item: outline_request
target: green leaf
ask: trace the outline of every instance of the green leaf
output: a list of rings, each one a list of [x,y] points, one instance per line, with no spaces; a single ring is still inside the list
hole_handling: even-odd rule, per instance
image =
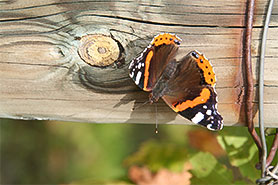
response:
[[[154,140],[150,140],[142,144],[138,151],[132,155],[127,158],[124,163],[128,166],[135,165],[147,166],[151,171],[155,172],[159,170],[161,168],[165,168],[169,169],[173,171],[181,171],[183,168],[184,163],[186,162],[187,157],[187,152],[184,146],[182,145],[177,145],[170,143],[164,143],[158,142]]]
[[[260,178],[260,171],[255,168],[255,165],[258,161],[258,155],[254,155],[257,154],[257,147],[254,145],[252,145],[249,149],[249,155],[246,160],[240,159],[236,160],[235,158],[234,161],[235,165],[239,167],[240,171],[243,176],[248,178],[249,179],[254,182],[259,178]],[[245,163],[242,162],[245,161]]]
[[[199,152],[199,153],[193,156],[190,160],[191,163],[193,167],[191,171],[193,173],[192,184],[199,184],[197,185],[206,184],[231,184],[233,180],[233,175],[232,170],[229,169],[224,165],[218,162],[214,157],[214,156],[209,153],[207,153]]]
[[[241,136],[232,135],[228,136],[218,136],[217,139],[220,144],[224,149],[228,149],[227,147],[239,148],[243,146],[246,142],[248,139],[249,138],[245,136]],[[225,142],[222,140],[225,139]]]
[[[192,172],[193,172],[195,176],[200,178],[208,176],[214,168],[216,166],[217,160],[209,153],[200,152],[195,155],[189,160],[193,167]]]
[[[223,133],[217,138],[222,147],[226,150],[231,165],[239,169],[240,174],[237,175],[239,175],[243,178],[249,182],[255,182],[256,179],[260,178],[260,171],[255,168],[255,165],[258,161],[258,150],[255,144],[247,130],[247,129],[238,128],[236,132],[233,131],[236,129],[226,129],[225,133]]]
[[[249,142],[244,145],[243,150],[239,150],[236,154],[230,157],[231,163],[236,166],[239,166],[246,163],[250,163],[250,162],[254,156],[258,151],[256,146],[255,145],[255,144]],[[254,164],[253,167],[255,166]]]

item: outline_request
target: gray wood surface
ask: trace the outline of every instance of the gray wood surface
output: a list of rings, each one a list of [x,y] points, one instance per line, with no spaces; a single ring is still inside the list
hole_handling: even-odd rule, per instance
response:
[[[211,61],[215,68],[217,79],[216,89],[219,96],[219,112],[223,115],[225,125],[234,125],[243,124],[244,90],[244,84],[242,68],[242,38],[244,30],[245,6],[246,2],[241,0],[195,1],[186,0],[182,1],[165,0],[161,1],[78,1],[38,0],[34,1],[24,0],[13,1],[0,0],[0,114],[1,118],[56,120],[99,123],[155,123],[155,105],[146,105],[131,112],[132,107],[140,105],[148,99],[148,93],[139,90],[128,76],[128,65],[132,58],[145,48],[155,35],[162,32],[175,33],[183,39],[180,50],[180,57],[195,49],[205,54]],[[265,64],[265,124],[270,127],[278,127],[278,49],[278,4],[276,3],[274,8],[268,36]],[[105,68],[92,67],[80,59],[77,51],[80,44],[79,37],[95,33],[113,36],[123,46],[125,63],[119,67],[113,66]],[[254,80],[256,84],[254,90],[257,92],[259,46],[261,39],[263,20],[266,14],[267,0],[256,0],[256,7],[252,46]],[[181,117],[171,110],[163,101],[158,101],[158,123],[177,124],[190,124],[190,122]],[[254,102],[254,107],[257,107],[257,93],[255,93]],[[257,113],[254,121],[257,122]]]

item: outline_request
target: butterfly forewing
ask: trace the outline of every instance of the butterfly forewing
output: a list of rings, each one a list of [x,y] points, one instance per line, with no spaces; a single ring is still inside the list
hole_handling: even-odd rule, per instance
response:
[[[166,34],[161,34],[155,37],[148,47],[137,57],[131,61],[129,68],[130,72],[129,73],[130,76],[135,82],[139,87],[145,91],[151,91],[164,70],[167,65],[172,58],[175,57],[179,45],[181,40],[173,34],[165,33]]]

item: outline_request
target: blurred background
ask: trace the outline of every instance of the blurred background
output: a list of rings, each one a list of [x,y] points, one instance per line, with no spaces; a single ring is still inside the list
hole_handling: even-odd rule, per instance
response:
[[[178,125],[159,125],[159,133],[155,134],[155,126],[139,124],[97,124],[51,121],[29,121],[1,119],[0,124],[1,184],[146,184],[195,184],[254,184],[255,180],[260,178],[260,171],[255,169],[255,165],[258,161],[257,149],[245,127],[225,127],[221,132],[212,132],[198,126]],[[274,136],[270,135],[267,139],[270,143]]]

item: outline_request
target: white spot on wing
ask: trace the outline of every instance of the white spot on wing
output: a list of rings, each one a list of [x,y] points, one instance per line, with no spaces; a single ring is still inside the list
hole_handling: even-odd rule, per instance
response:
[[[219,130],[222,130],[223,128],[223,122],[221,122]]]
[[[130,69],[131,69],[134,63],[134,61],[133,59],[130,63],[129,68]]]
[[[218,96],[216,96],[216,102],[218,102]]]
[[[141,69],[141,63],[138,64],[138,69]]]
[[[211,110],[207,110],[206,113],[207,115],[211,115],[212,113],[212,111]]]
[[[130,77],[133,78],[134,74],[134,72],[132,72],[131,74],[130,72]]]
[[[143,54],[145,51],[144,52],[140,54],[140,56],[136,58],[138,60],[136,61],[141,61],[142,60]]]
[[[212,124],[208,124],[207,127],[207,129],[214,131],[216,130],[212,128]]]
[[[207,106],[205,105],[202,107],[205,109],[207,109]]]
[[[136,85],[138,85],[140,81],[142,73],[143,72],[139,71],[136,76],[136,80],[135,81]]]
[[[204,114],[203,114],[200,112],[199,112],[190,120],[194,123],[198,123],[202,120],[204,119]]]

